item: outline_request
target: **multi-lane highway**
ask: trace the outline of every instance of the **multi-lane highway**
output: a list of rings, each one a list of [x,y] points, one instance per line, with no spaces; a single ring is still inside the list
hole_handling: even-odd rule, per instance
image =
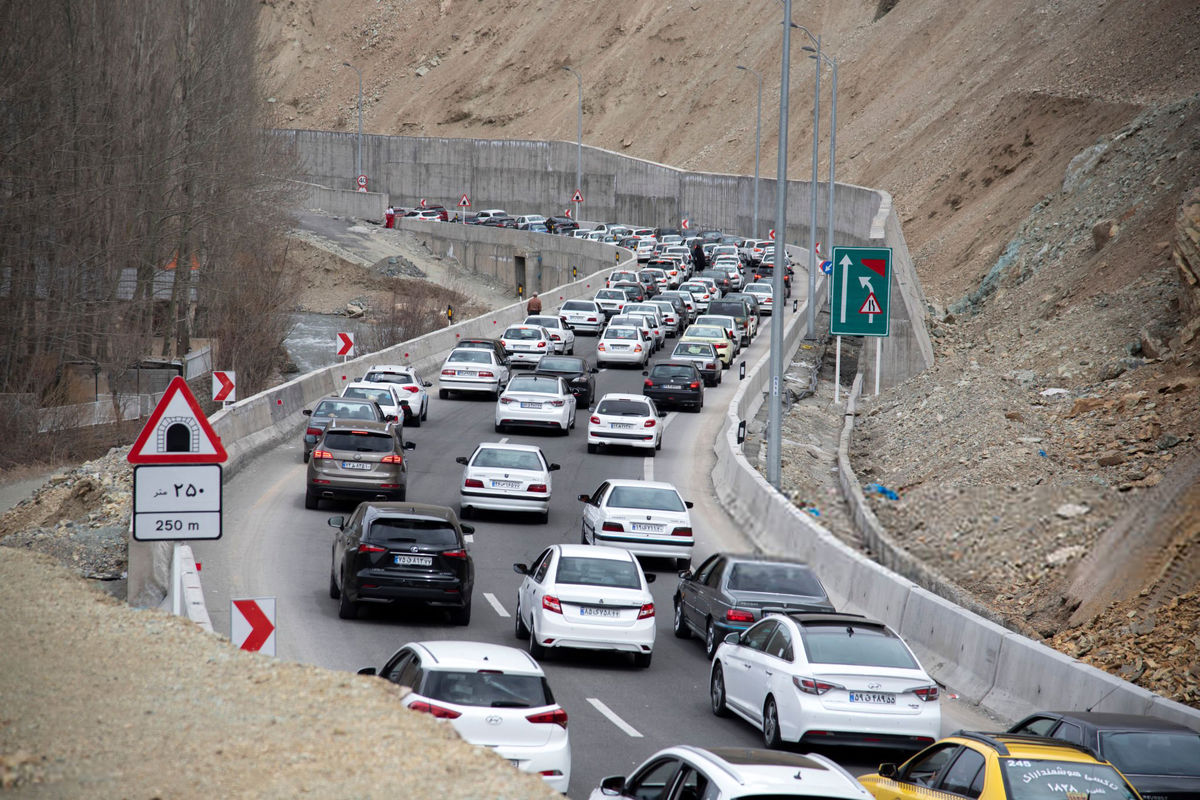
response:
[[[514,562],[530,562],[549,543],[580,541],[580,493],[589,493],[610,476],[671,481],[695,504],[692,514],[697,543],[694,564],[715,550],[749,550],[749,544],[713,498],[711,488],[712,446],[724,409],[737,388],[737,361],[721,386],[708,389],[703,413],[668,414],[663,449],[655,459],[629,453],[587,455],[585,444],[586,413],[580,409],[577,428],[565,437],[529,431],[504,435],[493,433],[494,399],[439,400],[433,389],[428,421],[420,428],[408,428],[405,436],[418,447],[411,455],[408,499],[456,507],[461,470],[454,457],[471,453],[477,442],[501,440],[538,444],[563,470],[555,472],[549,524],[506,514],[479,514],[471,552],[477,571],[471,625],[452,627],[442,613],[367,609],[357,621],[342,621],[327,593],[332,535],[326,518],[352,509],[325,504],[320,512],[303,509],[305,473],[300,435],[253,460],[225,488],[224,539],[194,546],[203,576],[206,601],[217,631],[228,636],[230,597],[277,597],[278,657],[348,672],[364,666],[379,666],[401,643],[425,639],[467,639],[523,646],[513,633],[514,600],[520,577],[511,570]],[[645,565],[659,576],[652,588],[657,612],[657,642],[651,668],[635,669],[625,657],[581,653],[548,658],[543,664],[557,699],[568,712],[573,754],[572,797],[585,797],[604,775],[622,773],[659,748],[680,742],[706,746],[762,746],[759,733],[741,720],[716,718],[708,709],[708,663],[698,642],[676,640],[671,631],[672,596],[677,580],[670,564],[650,562]],[[943,731],[989,725],[978,711],[947,699],[943,701]],[[641,390],[640,370],[606,369],[596,376],[598,392]],[[832,755],[860,774],[878,763],[880,755],[839,752]],[[766,351],[770,322],[740,359],[752,363]],[[579,336],[575,352],[594,358],[594,337]],[[673,339],[656,358],[669,355]]]

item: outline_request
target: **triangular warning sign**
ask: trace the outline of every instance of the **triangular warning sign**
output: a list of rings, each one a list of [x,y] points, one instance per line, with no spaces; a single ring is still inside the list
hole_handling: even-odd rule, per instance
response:
[[[580,190],[578,188],[574,193],[571,202],[576,203],[583,203],[583,197]]]
[[[470,202],[467,194],[465,192],[460,199],[459,204],[458,202],[459,207],[470,207]]]
[[[882,310],[874,293],[872,291],[867,297],[861,308],[859,309],[859,313],[868,315],[881,314]]]
[[[128,454],[127,461],[136,464],[174,464],[221,463],[227,459],[227,454],[222,444],[183,378],[177,375],[169,385]]]

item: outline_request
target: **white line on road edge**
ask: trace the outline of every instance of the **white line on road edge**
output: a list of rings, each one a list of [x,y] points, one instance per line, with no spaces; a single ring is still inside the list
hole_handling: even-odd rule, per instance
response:
[[[494,609],[500,617],[508,618],[510,615],[500,602],[492,593],[484,592],[483,596]]]
[[[654,458],[646,456],[643,460],[643,480],[648,481],[654,481]],[[678,414],[678,412],[673,411],[663,418],[662,427],[664,431],[669,424]]]
[[[601,701],[595,698],[587,698],[587,701],[616,726],[632,738],[643,738],[643,735],[623,720],[605,704]]]

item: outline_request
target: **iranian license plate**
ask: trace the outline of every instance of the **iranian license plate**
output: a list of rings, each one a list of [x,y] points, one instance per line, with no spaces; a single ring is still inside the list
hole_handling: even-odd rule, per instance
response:
[[[631,528],[633,531],[648,532],[661,532],[664,526],[660,524],[636,523],[631,523]]]
[[[542,409],[542,403],[538,402],[521,402],[520,405],[521,408],[532,409]]]
[[[516,489],[520,488],[520,482],[508,480],[492,480],[491,484],[493,488],[512,489]]]
[[[433,562],[433,556],[411,555],[396,555],[394,558],[394,563],[399,566],[431,566]]]
[[[342,461],[341,465],[343,469],[354,470],[371,470],[373,465],[371,463],[363,462],[354,462]]]
[[[580,607],[580,616],[590,616],[610,618],[615,618],[619,617],[619,610],[614,608],[588,607]]]
[[[887,693],[867,692],[852,692],[848,695],[851,702],[878,704],[896,704],[896,698],[894,694]]]
[[[610,423],[610,427],[614,429],[630,429],[634,427],[632,423]]]
[[[457,375],[462,376],[475,376],[477,371],[472,370],[457,370]]]
[[[682,388],[680,384],[664,384],[662,388],[669,389],[680,389]]]

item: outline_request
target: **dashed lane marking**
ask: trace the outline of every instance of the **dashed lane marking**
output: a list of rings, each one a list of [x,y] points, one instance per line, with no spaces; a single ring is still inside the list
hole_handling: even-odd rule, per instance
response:
[[[588,702],[617,727],[629,736],[633,738],[643,738],[642,734],[623,720],[605,704],[597,698],[587,698]]]

